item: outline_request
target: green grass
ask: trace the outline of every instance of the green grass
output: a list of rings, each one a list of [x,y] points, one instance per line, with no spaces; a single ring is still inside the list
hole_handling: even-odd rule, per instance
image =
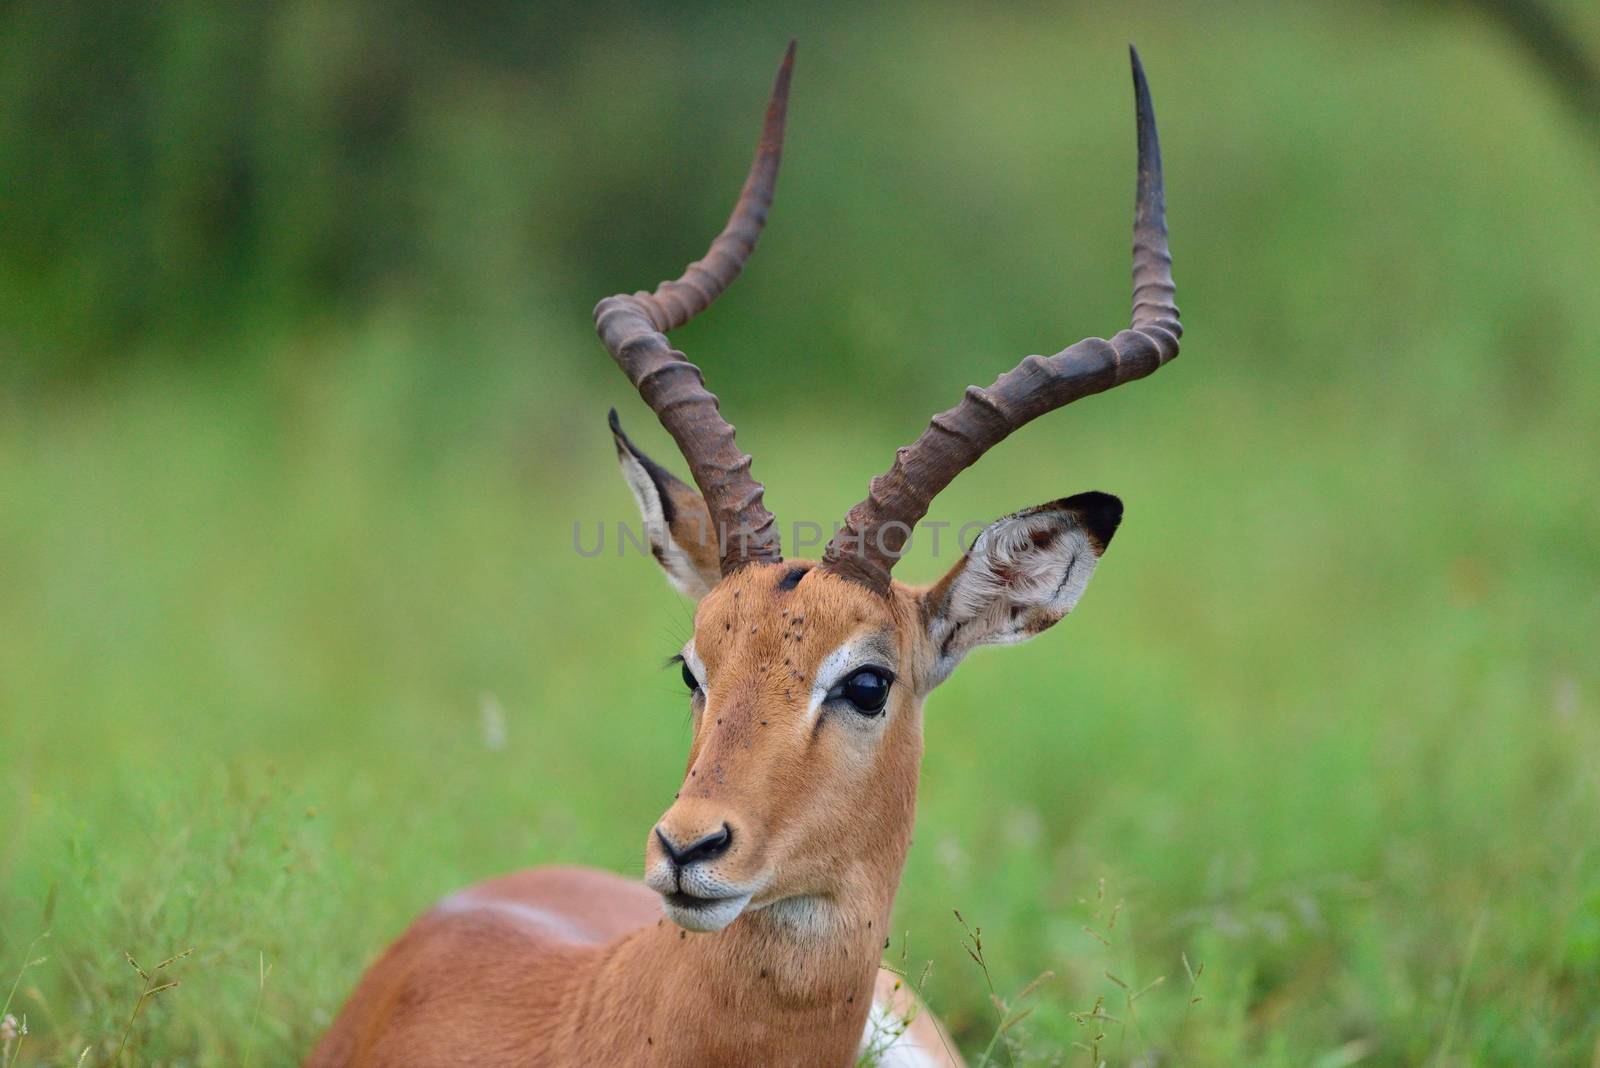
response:
[[[989,988],[1034,1008],[1008,1035],[1017,1063],[1134,1063],[1287,1065],[1589,1065],[1600,1047],[1600,486],[1596,159],[1492,32],[1430,16],[1263,19],[1180,10],[1165,29],[1138,31],[1165,133],[1186,354],[1154,379],[1051,417],[1002,446],[940,500],[936,517],[961,523],[1092,487],[1122,494],[1128,518],[1083,604],[1066,623],[1021,648],[979,652],[930,701],[918,831],[897,906],[894,949],[975,1062],[1001,1022]],[[155,350],[86,381],[0,396],[0,984],[30,1027],[16,1064],[107,1064],[128,1028],[123,1064],[288,1064],[303,1055],[372,956],[432,899],[489,874],[555,860],[637,872],[646,833],[675,790],[689,727],[676,676],[659,665],[688,635],[691,613],[642,557],[575,556],[571,524],[631,516],[602,419],[610,403],[660,459],[670,450],[587,330],[585,300],[553,281],[546,299],[465,331],[432,328],[403,296],[349,319],[225,339],[237,360]],[[1110,16],[973,20],[949,10],[913,26],[879,13],[825,36],[797,89],[797,140],[773,232],[749,278],[682,340],[724,398],[784,520],[839,516],[930,412],[1023,355],[1114,327],[1122,312],[1132,134],[1120,45],[1131,29]],[[146,965],[194,948],[158,975],[182,984],[151,999],[126,954]],[[649,281],[695,250],[671,247],[615,285]],[[963,86],[960,98],[896,96],[899,83]],[[969,958],[953,908],[983,934],[983,971]],[[504,709],[505,745],[486,744],[484,704]],[[921,554],[902,569],[923,580],[945,565]],[[870,36],[874,17],[899,29],[893,50]],[[715,217],[722,183],[692,210]]]

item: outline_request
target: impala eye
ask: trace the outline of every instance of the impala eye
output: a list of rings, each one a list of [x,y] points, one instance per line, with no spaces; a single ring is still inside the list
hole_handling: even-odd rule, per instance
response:
[[[681,664],[682,672],[682,677],[685,684],[692,693],[699,692],[701,688],[700,684],[686,662]]]
[[[854,672],[835,687],[833,694],[846,700],[862,715],[877,716],[885,706],[893,677],[881,668],[864,667]]]

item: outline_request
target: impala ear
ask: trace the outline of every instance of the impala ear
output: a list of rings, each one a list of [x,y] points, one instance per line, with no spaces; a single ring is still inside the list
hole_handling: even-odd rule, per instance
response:
[[[1091,491],[1022,511],[994,522],[979,535],[966,555],[944,578],[921,594],[920,602],[933,662],[928,689],[944,681],[970,649],[986,644],[1004,644],[1022,641],[1051,627],[1075,606],[1121,519],[1122,505],[1118,497]]]
[[[641,452],[623,432],[614,408],[608,417],[622,472],[638,504],[652,552],[672,584],[682,593],[696,600],[704,596],[721,578],[716,532],[703,496]]]

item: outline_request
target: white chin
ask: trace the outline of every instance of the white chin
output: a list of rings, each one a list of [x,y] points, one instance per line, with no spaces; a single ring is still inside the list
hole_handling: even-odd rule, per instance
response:
[[[663,905],[666,916],[680,927],[697,932],[713,932],[721,930],[740,916],[751,900],[750,893],[736,896],[713,899],[703,899],[703,903],[687,904],[676,903],[668,897],[663,896]]]

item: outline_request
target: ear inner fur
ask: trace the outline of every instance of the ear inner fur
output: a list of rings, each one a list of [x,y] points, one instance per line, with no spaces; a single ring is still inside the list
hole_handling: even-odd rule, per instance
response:
[[[1091,491],[1030,508],[998,520],[982,531],[967,554],[922,597],[922,614],[932,654],[929,688],[946,678],[965,655],[979,645],[1016,643],[1049,629],[1074,607],[1121,518],[1122,506],[1117,497]]]
[[[672,583],[681,592],[697,600],[720,580],[719,556],[712,519],[701,495],[639,449],[622,429],[614,408],[608,417],[623,474],[635,496],[652,552]]]

